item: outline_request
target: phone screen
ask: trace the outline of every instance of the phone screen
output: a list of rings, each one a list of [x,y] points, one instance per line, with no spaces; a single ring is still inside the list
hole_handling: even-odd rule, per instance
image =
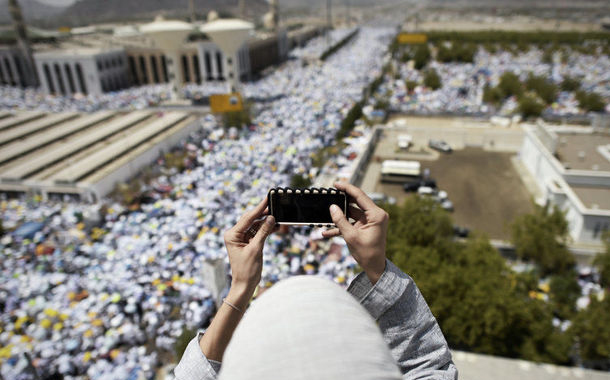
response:
[[[345,214],[346,200],[346,195],[342,193],[333,194],[311,193],[285,193],[272,192],[270,195],[271,214],[275,217],[277,223],[292,223],[315,224],[333,224],[329,209],[332,204],[339,206]]]

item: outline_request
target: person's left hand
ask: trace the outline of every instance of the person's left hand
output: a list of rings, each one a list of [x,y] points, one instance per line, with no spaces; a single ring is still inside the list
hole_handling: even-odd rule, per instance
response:
[[[225,245],[227,249],[232,272],[232,280],[231,289],[227,298],[231,302],[244,310],[261,278],[262,266],[262,252],[265,240],[273,231],[275,226],[275,218],[268,214],[264,220],[258,219],[266,215],[267,196],[255,208],[244,214],[236,224],[224,234]]]

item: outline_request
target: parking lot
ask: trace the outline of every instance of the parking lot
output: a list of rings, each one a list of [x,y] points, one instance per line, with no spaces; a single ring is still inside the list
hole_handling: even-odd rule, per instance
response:
[[[494,239],[507,239],[511,236],[508,226],[515,216],[532,211],[531,199],[511,161],[512,153],[486,151],[481,148],[467,147],[449,154],[439,154],[435,160],[421,159],[422,171],[427,167],[430,171],[430,176],[437,181],[438,188],[447,192],[450,200],[453,202],[455,210],[452,214],[455,224],[485,233]],[[404,192],[401,184],[388,184],[379,182],[380,161],[371,160],[362,186],[366,192],[380,192],[396,198],[400,204],[410,194]]]

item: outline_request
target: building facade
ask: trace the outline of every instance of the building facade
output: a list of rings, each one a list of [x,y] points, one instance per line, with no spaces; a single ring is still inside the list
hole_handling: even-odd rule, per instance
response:
[[[610,230],[610,136],[606,134],[595,134],[590,127],[586,130],[558,132],[539,126],[525,126],[525,137],[520,153],[521,160],[536,182],[543,197],[542,201],[555,205],[564,211],[569,225],[569,232],[573,242],[588,245],[601,245],[601,239],[604,232]]]
[[[34,53],[34,58],[42,89],[49,94],[67,95],[80,94],[90,94],[99,95],[106,92],[115,91],[125,88],[130,87],[131,83],[129,79],[127,68],[127,56],[123,47],[114,49],[88,49],[58,50]]]

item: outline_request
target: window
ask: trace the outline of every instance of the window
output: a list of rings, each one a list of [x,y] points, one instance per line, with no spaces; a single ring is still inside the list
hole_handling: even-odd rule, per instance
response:
[[[207,51],[205,51],[204,56],[204,60],[206,75],[206,80],[209,81],[213,80],[212,69],[211,64],[211,60],[210,53]]]
[[[7,78],[5,78],[5,75],[2,63],[0,61],[0,83],[5,84],[9,83],[8,82]]]
[[[150,58],[151,68],[153,76],[154,82],[156,83],[160,83],[159,73],[158,70],[157,57],[153,55],[151,55]]]
[[[6,57],[4,57],[5,69],[6,67],[7,75],[7,82],[10,82],[11,85],[16,85],[16,81],[14,77],[11,65],[9,59]]]
[[[222,55],[220,52],[216,52],[216,58],[218,71],[218,75],[217,79],[222,81],[225,79],[223,73],[223,68]]]
[[[64,95],[66,94],[66,91],[63,80],[63,76],[59,64],[55,63],[54,66],[54,68],[56,76],[58,83],[59,89],[61,94]]]
[[[187,83],[191,82],[191,80],[189,66],[188,60],[185,54],[181,56],[182,67],[184,78],[185,83]]]
[[[129,55],[128,59],[128,63],[130,74],[135,85],[139,85],[140,83],[138,75],[134,57]]]
[[[201,73],[199,63],[198,55],[196,54],[192,56],[192,64],[194,69],[195,81],[198,84],[202,83],[201,82]]]
[[[64,67],[68,81],[70,92],[73,94],[77,92],[76,90],[74,81],[71,68],[69,64],[67,62],[64,66]]]
[[[16,67],[19,78],[18,77],[21,86],[24,87],[26,86],[25,79],[25,77],[22,65],[23,61],[16,56],[13,56],[13,60],[15,67]]]
[[[146,64],[144,56],[140,56],[139,58],[141,74],[142,74],[142,82],[143,84],[147,84],[149,83],[148,79],[147,72]]]
[[[80,87],[81,91],[83,94],[87,94],[87,89],[82,70],[80,63],[76,63],[75,69],[76,67],[76,72]]]
[[[167,60],[167,59],[164,54],[161,58],[163,75],[164,79],[164,82],[168,82],[169,80],[168,75]]]
[[[47,63],[43,64],[43,69],[47,83],[48,88],[50,93],[55,93],[55,89],[53,81],[51,75],[49,67]]]

